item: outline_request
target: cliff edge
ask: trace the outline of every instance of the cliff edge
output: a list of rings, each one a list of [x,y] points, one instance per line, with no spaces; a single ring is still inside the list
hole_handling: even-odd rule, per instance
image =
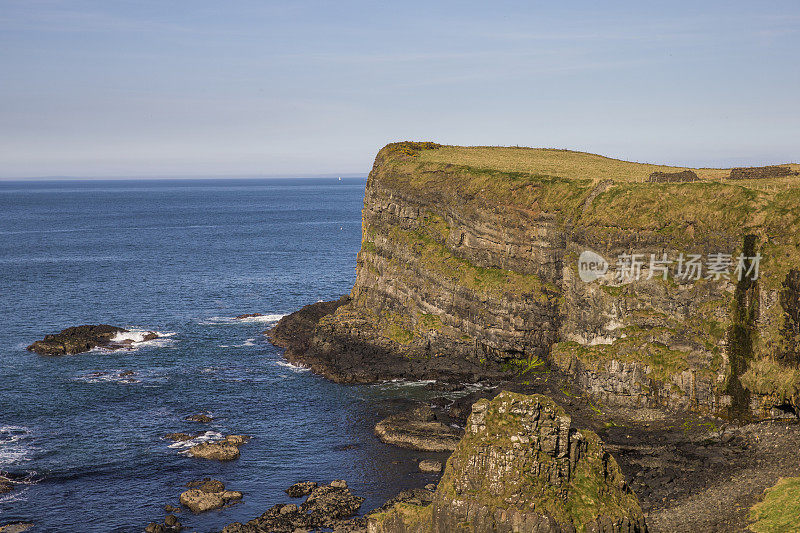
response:
[[[689,409],[733,417],[770,417],[797,412],[800,402],[800,165],[780,165],[781,172],[734,169],[689,169],[626,162],[578,152],[520,148],[459,147],[409,142],[386,145],[378,154],[366,186],[363,214],[363,240],[357,261],[357,279],[350,295],[334,303],[315,304],[283,319],[270,334],[274,343],[287,348],[287,357],[340,382],[399,378],[473,379],[513,374],[544,361],[572,377],[587,392],[611,404]],[[651,180],[650,175],[689,172],[698,177],[692,181]]]

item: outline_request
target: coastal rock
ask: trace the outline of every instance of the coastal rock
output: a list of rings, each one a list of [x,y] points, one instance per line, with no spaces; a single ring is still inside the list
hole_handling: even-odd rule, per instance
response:
[[[252,318],[264,316],[262,313],[251,313],[247,314],[243,314],[235,317],[235,319],[239,319],[239,320],[248,318]]]
[[[183,442],[188,441],[202,434],[202,433],[195,434],[179,433],[169,433],[164,436],[164,438],[177,442]]]
[[[187,484],[187,486],[194,487],[182,493],[179,499],[180,503],[191,510],[194,514],[205,512],[209,510],[221,508],[233,501],[241,500],[243,496],[241,492],[226,490],[225,485],[220,481],[207,478],[204,480]]]
[[[55,355],[76,354],[88,351],[98,346],[108,346],[117,334],[127,332],[124,328],[104,324],[98,325],[84,325],[67,328],[56,334],[47,334],[43,340],[36,341],[26,348],[41,355]]]
[[[318,484],[316,482],[308,481],[299,482],[292,485],[288,488],[285,491],[289,497],[296,498],[306,496],[312,492],[316,488]]]
[[[229,435],[222,440],[210,442],[206,442],[193,446],[188,449],[189,454],[195,457],[199,458],[222,461],[228,461],[237,459],[240,456],[239,447],[248,441],[250,437],[239,435]]]
[[[13,491],[14,486],[10,479],[3,477],[5,476],[0,475],[0,494],[1,494]]]
[[[376,424],[374,431],[377,437],[383,442],[401,447],[424,451],[432,451],[437,452],[454,450],[463,432],[437,421],[434,413],[430,407],[426,405],[408,411],[390,416]]]
[[[438,473],[442,471],[442,464],[440,461],[432,460],[421,460],[418,465],[419,470],[423,472],[429,472]]]
[[[573,429],[570,417],[549,398],[539,395],[527,396],[504,391],[491,401],[481,400],[473,406],[465,435],[448,461],[447,466],[430,504],[398,503],[386,511],[368,515],[368,532],[373,533],[430,532],[443,533],[462,530],[463,524],[469,524],[469,531],[475,533],[503,531],[542,531],[553,532],[600,531],[612,533],[646,532],[646,525],[638,501],[628,487],[616,462],[603,448],[602,442],[592,431]]]
[[[31,529],[36,525],[32,523],[27,523],[19,522],[0,526],[0,533],[22,533]]]
[[[225,527],[222,533],[288,533],[307,530],[333,529],[335,531],[364,531],[364,519],[347,520],[358,511],[364,499],[353,495],[345,483],[336,483],[336,487],[332,485],[319,486],[313,489],[303,504],[277,504],[257,518],[244,524],[234,523]]]
[[[200,414],[195,414],[185,417],[184,420],[189,421],[203,423],[209,423],[213,421],[213,418],[209,415],[202,413],[198,413]]]
[[[46,335],[43,340],[36,341],[26,348],[41,355],[71,355],[86,352],[94,348],[99,347],[111,349],[128,348],[137,341],[148,341],[160,337],[156,332],[135,333],[136,338],[124,338],[124,333],[131,333],[126,329],[105,324],[98,325],[84,325],[67,328],[56,334]],[[133,371],[127,371],[129,375],[133,375]]]

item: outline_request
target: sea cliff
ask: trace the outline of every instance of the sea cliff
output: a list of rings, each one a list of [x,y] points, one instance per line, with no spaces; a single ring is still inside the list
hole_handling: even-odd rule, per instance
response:
[[[366,185],[356,281],[350,295],[336,302],[315,304],[283,319],[270,334],[274,343],[287,347],[287,357],[337,381],[368,381],[397,378],[475,379],[513,375],[542,362],[569,377],[587,393],[609,404],[686,409],[739,418],[763,418],[796,411],[800,405],[800,186],[799,165],[781,165],[782,172],[734,169],[689,169],[626,162],[578,152],[519,148],[463,147],[407,142],[387,145],[378,154]],[[585,251],[607,260],[607,268],[588,281],[580,274],[579,259]],[[651,174],[679,176],[690,170],[698,177],[692,181],[650,179]],[[682,277],[692,256],[701,270]]]

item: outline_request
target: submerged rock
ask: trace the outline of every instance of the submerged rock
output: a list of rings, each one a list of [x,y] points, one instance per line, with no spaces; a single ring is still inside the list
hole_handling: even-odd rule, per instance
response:
[[[333,529],[335,531],[364,531],[364,519],[345,520],[356,514],[364,500],[363,498],[353,495],[345,482],[339,480],[325,486],[318,486],[313,489],[303,504],[277,504],[259,517],[244,524],[236,522],[225,527],[222,533],[287,533],[306,530]]]
[[[241,435],[230,435],[219,441],[205,442],[191,447],[187,450],[192,456],[200,458],[222,461],[230,461],[238,458],[240,454],[239,447],[250,439],[250,437]]]
[[[207,478],[205,480],[188,483],[187,487],[193,487],[181,494],[179,500],[181,504],[188,508],[194,513],[201,513],[209,510],[221,508],[233,501],[241,500],[243,496],[241,492],[226,490],[225,485],[220,481]]]
[[[539,531],[554,532],[599,531],[614,533],[646,532],[645,521],[637,499],[627,486],[616,461],[605,451],[599,438],[592,431],[572,429],[570,417],[549,398],[539,395],[527,396],[504,391],[493,400],[481,400],[474,405],[464,437],[448,461],[444,474],[429,505],[404,502],[368,517],[368,532],[374,533],[427,532],[443,533],[453,531],[489,532],[500,531]]]
[[[189,421],[203,423],[209,423],[213,421],[213,417],[202,413],[191,415],[184,418],[184,420]]]
[[[248,318],[252,318],[264,316],[262,313],[251,313],[247,314],[243,314],[235,317],[235,319],[239,319],[239,320]]]
[[[177,442],[185,442],[197,437],[203,433],[196,434],[178,433],[169,433],[164,436],[164,438]]]
[[[438,421],[432,409],[428,406],[422,406],[411,410],[391,416],[377,423],[374,429],[376,436],[385,443],[422,451],[450,451],[454,450],[463,432]]]

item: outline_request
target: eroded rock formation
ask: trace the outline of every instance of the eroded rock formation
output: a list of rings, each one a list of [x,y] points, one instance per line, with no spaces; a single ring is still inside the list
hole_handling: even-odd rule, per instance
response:
[[[605,451],[599,438],[592,431],[573,429],[569,416],[549,398],[540,395],[526,396],[504,391],[492,400],[481,400],[474,405],[464,437],[448,461],[446,469],[430,504],[397,503],[387,510],[367,516],[369,533],[486,532],[535,531],[548,532],[602,531],[612,533],[646,532],[645,521],[637,499],[629,489],[615,460]]]

